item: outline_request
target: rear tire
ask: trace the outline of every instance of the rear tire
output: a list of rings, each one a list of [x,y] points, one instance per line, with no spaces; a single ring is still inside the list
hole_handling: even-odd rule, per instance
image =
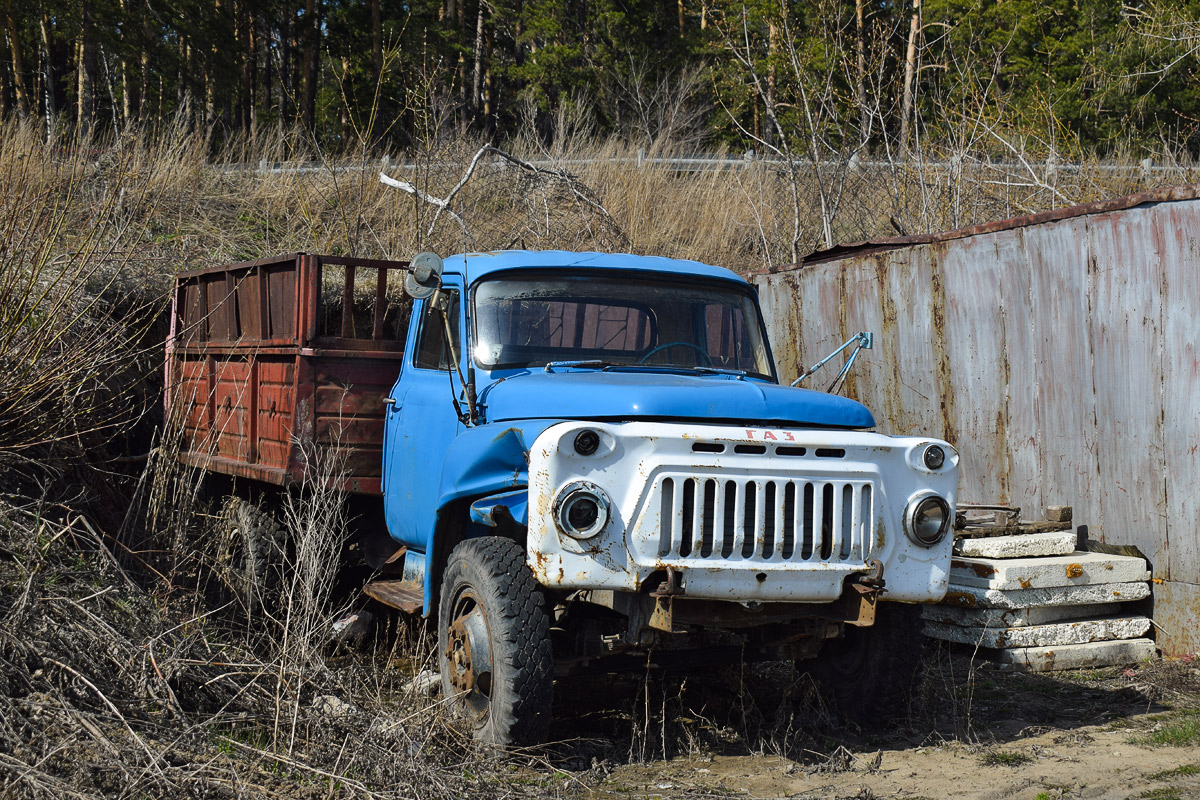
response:
[[[225,581],[243,604],[249,617],[256,618],[275,608],[282,585],[286,556],[286,529],[268,510],[235,496],[226,499],[221,512],[221,540],[217,558],[225,573]]]
[[[439,664],[444,697],[452,698],[451,709],[467,723],[475,740],[498,747],[527,746],[543,742],[548,732],[553,688],[549,621],[544,596],[525,560],[524,548],[511,540],[490,536],[463,541],[453,551],[446,566],[440,595],[438,629]]]
[[[911,700],[923,674],[923,625],[920,606],[881,602],[877,607],[875,625],[863,628],[847,625],[844,637],[827,642],[815,659],[804,664],[804,668],[816,681],[823,697],[840,717],[864,727],[908,717],[911,707]]]

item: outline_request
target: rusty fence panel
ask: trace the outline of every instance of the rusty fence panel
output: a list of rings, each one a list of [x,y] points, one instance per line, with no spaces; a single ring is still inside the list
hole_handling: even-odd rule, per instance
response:
[[[1177,187],[1159,192],[944,234],[842,247],[800,265],[756,277],[782,377],[789,380],[858,330],[875,331],[875,348],[859,360],[845,391],[874,410],[881,432],[942,435],[962,452],[960,496],[965,501],[1016,504],[1035,516],[1045,505],[1070,504],[1093,540],[1137,546],[1150,560],[1156,582],[1154,612],[1161,647],[1168,652],[1200,651],[1200,369],[1200,187]]]

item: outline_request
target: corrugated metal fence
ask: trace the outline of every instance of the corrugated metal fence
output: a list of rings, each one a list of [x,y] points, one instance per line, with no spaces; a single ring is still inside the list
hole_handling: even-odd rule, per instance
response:
[[[1152,562],[1159,645],[1169,652],[1200,652],[1200,366],[1200,188],[1187,186],[942,234],[862,244],[815,254],[803,264],[757,277],[777,361],[789,379],[860,329],[875,331],[875,349],[861,355],[845,391],[871,407],[883,432],[941,435],[962,453],[960,496],[963,501],[1012,503],[1036,519],[1044,505],[1072,504],[1077,525],[1087,525],[1089,537],[1113,544],[1135,544]]]

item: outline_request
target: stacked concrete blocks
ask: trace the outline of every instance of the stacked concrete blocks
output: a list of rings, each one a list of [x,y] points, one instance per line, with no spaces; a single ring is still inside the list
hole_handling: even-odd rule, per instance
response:
[[[1147,617],[1123,612],[1122,603],[1148,597],[1150,576],[1144,558],[1077,551],[1074,531],[1050,532],[957,539],[951,568],[949,592],[942,604],[924,608],[926,636],[978,646],[984,656],[1010,668],[1038,672],[1133,664],[1155,655],[1154,643],[1145,637],[1152,625]]]

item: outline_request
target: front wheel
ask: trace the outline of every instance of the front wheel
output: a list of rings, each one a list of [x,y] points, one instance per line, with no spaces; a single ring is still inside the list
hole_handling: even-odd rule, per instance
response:
[[[544,597],[525,560],[523,548],[512,540],[488,536],[461,542],[452,552],[444,573],[439,606],[438,635],[439,663],[444,696],[452,699],[452,709],[467,722],[475,739],[499,747],[532,745],[544,740],[548,731],[553,688],[548,616]]]
[[[922,675],[923,626],[920,606],[881,602],[877,607],[875,625],[863,628],[847,626],[844,637],[827,642],[815,659],[802,665],[822,690],[822,695],[839,716],[862,726],[901,718],[907,715],[912,697]]]

